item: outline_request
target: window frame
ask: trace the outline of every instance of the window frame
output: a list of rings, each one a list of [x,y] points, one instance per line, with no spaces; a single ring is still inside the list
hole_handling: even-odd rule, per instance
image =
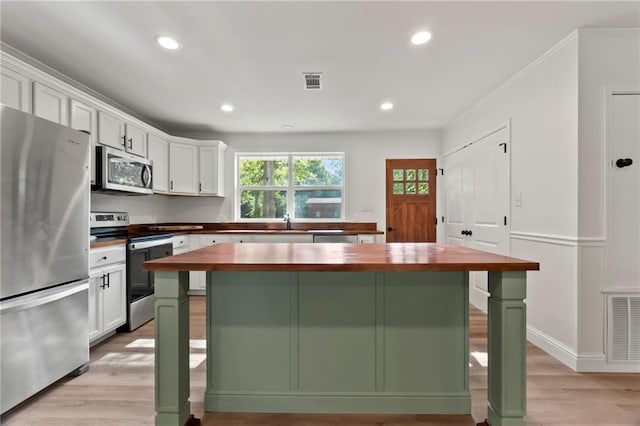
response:
[[[242,190],[259,190],[282,191],[286,192],[287,213],[292,221],[301,222],[341,222],[346,221],[346,154],[343,152],[236,152],[234,160],[234,217],[236,222],[278,222],[283,220],[283,218],[241,218],[240,194]],[[342,185],[295,185],[293,177],[294,171],[294,158],[299,157],[322,157],[324,156],[329,157],[333,156],[342,158]],[[288,164],[288,181],[287,185],[277,186],[279,185],[240,186],[240,159],[252,158],[258,159],[266,157],[283,157],[287,158]],[[341,200],[340,217],[336,218],[295,218],[295,190],[340,190],[342,195]]]

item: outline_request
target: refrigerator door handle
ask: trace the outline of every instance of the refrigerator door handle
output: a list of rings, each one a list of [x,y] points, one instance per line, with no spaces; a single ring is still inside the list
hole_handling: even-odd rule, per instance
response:
[[[11,312],[20,311],[54,302],[85,290],[89,288],[88,280],[84,280],[72,286],[61,291],[53,291],[57,289],[50,289],[51,293],[40,297],[27,298],[29,299],[25,301],[23,297],[16,300],[11,300],[0,303],[0,314],[6,314]]]

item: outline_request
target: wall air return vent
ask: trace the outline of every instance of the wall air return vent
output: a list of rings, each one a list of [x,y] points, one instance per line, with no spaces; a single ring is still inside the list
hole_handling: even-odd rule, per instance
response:
[[[610,362],[630,362],[637,363],[640,359],[640,295],[610,295],[608,299],[608,338],[607,357]]]
[[[321,73],[304,73],[304,90],[321,90],[322,88],[321,77]]]

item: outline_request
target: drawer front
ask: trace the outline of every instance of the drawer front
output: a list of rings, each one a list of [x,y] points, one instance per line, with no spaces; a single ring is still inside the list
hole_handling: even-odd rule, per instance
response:
[[[174,251],[174,255],[175,254],[175,250],[184,247],[188,247],[189,243],[189,236],[187,235],[180,235],[178,236],[174,236],[172,239],[172,243]]]
[[[115,263],[122,262],[126,262],[126,249],[125,245],[120,245],[118,246],[109,247],[94,249],[90,250],[90,269],[98,268]]]

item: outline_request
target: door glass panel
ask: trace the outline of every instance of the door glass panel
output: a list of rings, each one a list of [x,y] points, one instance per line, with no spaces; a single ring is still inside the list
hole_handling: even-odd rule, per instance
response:
[[[406,176],[406,180],[416,180],[416,170],[414,169],[407,169],[405,170]]]
[[[393,180],[396,181],[402,181],[403,179],[403,169],[393,169]]]
[[[393,186],[393,194],[400,195],[404,193],[404,188],[402,183],[394,183]]]
[[[428,174],[429,170],[427,169],[419,169],[418,172],[418,180],[421,181],[425,181],[429,180],[429,176]]]
[[[406,194],[416,194],[416,184],[407,182],[406,185]]]
[[[424,195],[428,195],[429,193],[429,184],[425,182],[422,182],[418,183],[418,194]]]

